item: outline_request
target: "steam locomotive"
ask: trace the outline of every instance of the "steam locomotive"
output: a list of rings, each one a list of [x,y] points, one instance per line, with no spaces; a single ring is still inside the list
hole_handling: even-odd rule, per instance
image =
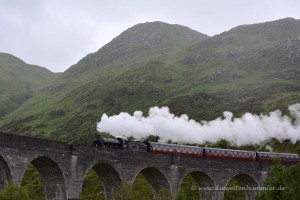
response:
[[[260,152],[240,150],[223,149],[217,148],[200,147],[183,145],[173,144],[165,144],[154,142],[143,142],[135,140],[131,141],[124,137],[118,136],[113,139],[104,139],[98,135],[94,140],[93,143],[94,146],[102,146],[110,148],[114,148],[123,149],[130,151],[134,151],[145,152],[156,154],[167,154],[183,156],[187,156],[207,158],[232,159],[251,161],[268,162],[273,162],[274,158],[280,158],[282,163],[291,164],[299,162],[299,156],[296,154],[280,153],[264,152]]]

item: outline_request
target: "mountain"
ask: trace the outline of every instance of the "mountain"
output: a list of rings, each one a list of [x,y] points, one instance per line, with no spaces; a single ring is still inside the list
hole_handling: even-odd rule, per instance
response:
[[[203,91],[209,97],[210,101],[214,108],[211,112],[220,114],[225,109],[238,113],[245,112],[252,112],[259,113],[277,109],[286,110],[287,105],[298,102],[299,101],[300,79],[300,21],[290,18],[286,18],[280,20],[257,24],[239,26],[228,31],[192,46],[187,51],[187,56],[180,62],[185,66],[191,69],[191,74],[193,82],[193,90]],[[191,96],[186,96],[174,101],[176,105],[183,104],[187,102],[198,102],[190,104],[187,111],[197,108],[201,105],[206,106],[205,102],[208,97],[204,97],[203,101]]]
[[[0,119],[7,114],[11,112],[23,104],[27,100],[31,98],[36,92],[45,86],[53,81],[56,75],[48,70],[44,68],[37,66],[27,64],[23,61],[16,57],[12,55],[4,53],[0,53]]]
[[[158,22],[139,24],[127,30],[96,52],[88,55],[70,68],[60,76],[56,83],[49,86],[27,101],[18,109],[0,121],[0,131],[20,134],[37,136],[78,143],[89,143],[96,131],[96,124],[104,112],[110,115],[125,112],[131,113],[137,110],[142,110],[145,114],[151,106],[169,106],[172,112],[178,115],[185,114],[196,120],[209,120],[222,115],[223,111],[229,110],[238,115],[248,112],[258,113],[271,111],[278,108],[286,111],[287,105],[298,102],[300,98],[300,24],[299,20],[288,18],[271,22],[249,25],[242,25],[213,37],[209,37],[185,27]]]
[[[178,25],[173,25],[161,22],[150,22],[148,23],[138,24],[128,29],[112,40],[112,41],[96,52],[88,55],[77,63],[77,64],[71,67],[64,73],[64,77],[72,77],[77,76],[93,69],[103,68],[107,66],[110,68],[116,67],[117,68],[123,67],[127,65],[136,65],[139,63],[145,63],[154,60],[160,60],[173,59],[175,54],[181,51],[186,47],[206,39],[210,37],[186,27]]]
[[[177,56],[189,46],[197,43],[210,37],[183,26],[177,25],[173,25],[161,22],[150,22],[136,25],[128,29],[96,52],[88,55],[61,75],[55,84],[48,87],[33,98],[28,101],[20,108],[0,122],[2,125],[1,131],[29,135],[35,135],[41,137],[50,137],[54,139],[69,141],[83,141],[81,137],[85,137],[88,142],[90,138],[84,134],[92,134],[96,133],[95,124],[103,112],[114,113],[126,109],[127,105],[129,110],[140,109],[145,109],[157,103],[158,99],[153,96],[149,99],[149,95],[154,95],[158,92],[162,94],[164,85],[160,84],[167,82],[169,76],[168,71],[170,70],[167,64],[176,61]],[[150,76],[151,82],[147,81]]]

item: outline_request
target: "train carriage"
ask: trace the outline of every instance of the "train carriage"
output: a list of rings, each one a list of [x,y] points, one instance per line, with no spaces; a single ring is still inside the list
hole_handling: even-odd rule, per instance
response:
[[[299,155],[297,154],[292,154],[282,153],[280,154],[281,158],[281,162],[284,163],[291,163],[291,164],[295,163],[295,164],[299,162]]]
[[[153,142],[147,142],[148,146],[148,150],[150,153],[169,154],[182,155],[186,156],[203,157],[203,148],[201,147],[190,146],[173,144],[165,144]]]
[[[209,148],[204,148],[205,153],[205,157],[212,158],[232,159],[246,160],[255,161],[256,159],[256,152],[252,151],[234,150],[227,149]]]
[[[296,154],[281,153],[265,152],[257,152],[257,160],[261,162],[272,162],[277,158],[283,163],[298,163],[299,161],[299,156]]]
[[[264,162],[273,162],[275,158],[277,158],[281,159],[281,155],[279,153],[267,152],[257,152],[257,161]]]

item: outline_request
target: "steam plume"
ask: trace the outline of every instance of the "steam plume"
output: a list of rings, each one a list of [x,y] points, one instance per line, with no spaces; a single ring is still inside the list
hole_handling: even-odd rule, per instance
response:
[[[97,130],[100,132],[108,132],[113,136],[122,135],[127,137],[132,136],[137,139],[141,139],[149,135],[157,135],[165,142],[170,139],[175,142],[184,143],[197,143],[202,144],[206,142],[210,142],[214,143],[223,139],[228,141],[237,146],[249,144],[260,144],[272,138],[276,138],[281,141],[288,139],[294,143],[300,139],[300,103],[289,106],[290,114],[294,120],[287,116],[283,115],[280,110],[273,111],[266,115],[255,115],[250,113],[246,113],[240,118],[233,118],[233,113],[227,111],[223,112],[223,116],[211,121],[205,121],[197,122],[186,115],[185,114],[178,117],[171,113],[170,112],[168,107],[153,107],[149,109],[149,114],[145,117],[141,111],[135,111],[132,115],[123,112],[118,115],[111,116],[109,117],[105,114],[102,115],[101,121],[97,123]]]

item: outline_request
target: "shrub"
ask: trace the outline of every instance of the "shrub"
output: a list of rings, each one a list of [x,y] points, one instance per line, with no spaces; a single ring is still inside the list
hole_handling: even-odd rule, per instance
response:
[[[29,197],[28,191],[24,188],[22,188],[18,185],[15,183],[11,182],[7,184],[6,184],[5,188],[0,192],[0,199],[3,200],[27,200],[31,199]]]

